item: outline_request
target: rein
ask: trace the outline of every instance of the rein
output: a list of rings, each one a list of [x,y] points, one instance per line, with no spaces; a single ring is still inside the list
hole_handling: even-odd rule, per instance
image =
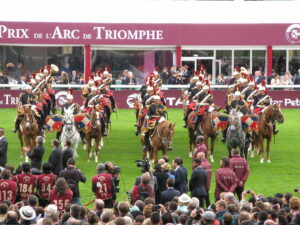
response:
[[[162,143],[163,144],[167,146],[171,143],[170,142],[167,137],[162,137],[160,133],[159,132],[158,125],[156,128],[158,137],[161,139]]]

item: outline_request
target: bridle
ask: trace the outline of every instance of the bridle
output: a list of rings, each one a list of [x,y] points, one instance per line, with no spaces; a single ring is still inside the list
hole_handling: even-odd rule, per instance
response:
[[[95,129],[98,127],[100,127],[101,124],[100,113],[99,111],[96,111],[92,112],[92,114],[93,115],[91,119],[91,127]]]
[[[73,138],[76,133],[76,129],[74,129],[74,121],[73,123],[72,118],[70,114],[66,114],[65,117],[66,117],[65,120],[65,132],[63,132],[64,136],[66,136],[69,140]],[[72,131],[72,132],[70,135],[69,133]]]

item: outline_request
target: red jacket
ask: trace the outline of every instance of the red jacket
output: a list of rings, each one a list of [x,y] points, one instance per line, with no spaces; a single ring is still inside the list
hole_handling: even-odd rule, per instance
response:
[[[193,155],[193,160],[197,158],[198,153],[203,152],[205,154],[205,158],[207,158],[207,148],[204,142],[203,143],[196,145],[195,148]]]
[[[216,172],[216,180],[215,199],[219,201],[220,195],[223,192],[234,192],[237,186],[238,182],[238,180],[236,176],[234,171],[229,167],[220,167]]]
[[[212,166],[206,159],[202,159],[201,161],[201,165],[203,168],[207,173],[207,179],[205,187],[207,191],[210,189],[211,182],[212,172]]]
[[[237,177],[238,181],[238,183],[243,182],[243,187],[248,177],[249,173],[249,168],[248,164],[246,160],[240,156],[233,156],[230,160],[230,167],[235,173]]]

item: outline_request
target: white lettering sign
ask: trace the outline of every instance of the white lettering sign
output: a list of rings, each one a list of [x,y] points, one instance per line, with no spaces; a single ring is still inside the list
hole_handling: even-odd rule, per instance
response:
[[[28,33],[29,29],[17,29],[9,28],[3,25],[0,25],[0,38],[4,38],[4,37],[12,39],[28,39],[29,37]]]

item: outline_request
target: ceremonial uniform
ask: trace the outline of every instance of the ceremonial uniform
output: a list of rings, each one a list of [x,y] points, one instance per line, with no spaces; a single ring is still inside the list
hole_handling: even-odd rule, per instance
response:
[[[254,95],[254,100],[253,104],[255,109],[253,111],[255,114],[260,115],[261,115],[262,112],[264,108],[265,108],[270,105],[270,97],[266,94],[259,94],[255,96]]]
[[[236,109],[237,112],[241,112],[244,115],[248,114],[247,113],[247,105],[245,101],[241,99],[236,99],[232,100],[230,107],[230,110],[235,109]]]

